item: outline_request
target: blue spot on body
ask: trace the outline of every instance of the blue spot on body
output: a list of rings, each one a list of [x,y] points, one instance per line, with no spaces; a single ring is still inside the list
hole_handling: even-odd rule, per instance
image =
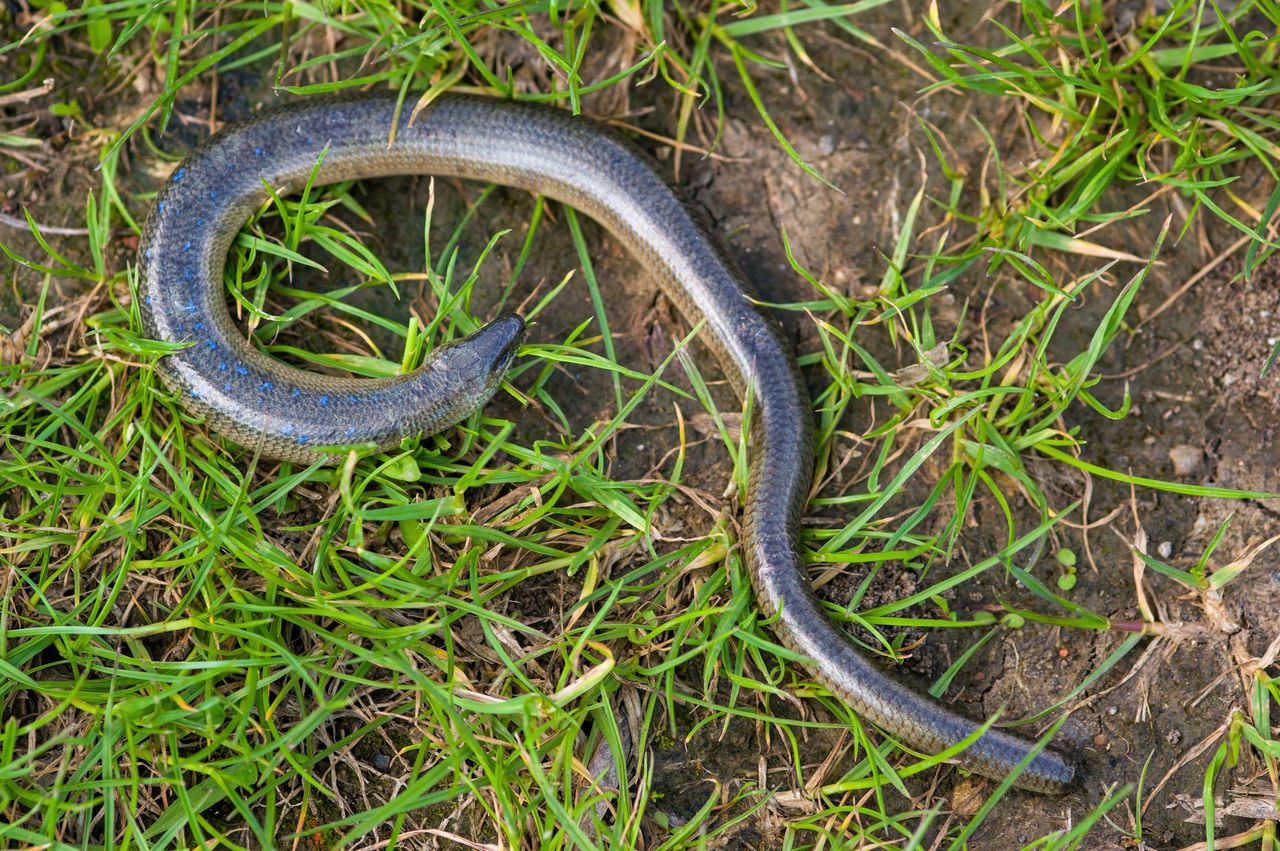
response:
[[[204,329],[203,323],[198,321],[194,325],[195,330],[200,331]]]
[[[209,190],[208,197],[212,200],[216,200],[217,196],[217,190]]]
[[[297,397],[301,396],[302,392],[300,388],[295,387],[291,389],[291,394],[293,397]]]
[[[188,301],[188,302],[185,306],[186,311],[189,313],[193,313],[197,312],[197,306],[192,301]]]
[[[181,167],[176,170],[171,179],[176,182],[184,176],[185,172],[185,168]]]
[[[353,436],[355,432],[355,428],[353,426],[349,426],[345,431],[345,437],[349,437]]]
[[[150,248],[144,249],[144,257],[148,259],[152,258],[154,252]]]
[[[329,398],[327,394],[322,394],[319,398],[319,404],[322,406],[328,406],[329,402]]]
[[[265,151],[263,147],[255,147],[254,151],[255,155],[260,156],[264,155]]]
[[[359,401],[357,396],[352,394],[348,394],[347,399],[351,402],[356,403]]]
[[[162,200],[158,202],[157,207],[159,212],[163,213],[166,207],[166,202]]]
[[[195,390],[194,389],[189,391],[191,398],[199,398],[199,393]]]
[[[194,273],[192,269],[188,268],[183,270],[183,278],[188,281],[194,280]]]
[[[196,225],[203,225],[205,220],[201,217],[197,217],[195,221]]]
[[[149,295],[145,297],[144,301],[146,305],[150,305],[152,302],[152,297]]]
[[[241,365],[237,365],[236,370],[238,374],[243,376],[248,374],[248,370],[245,366]]]
[[[306,146],[310,146],[314,143],[312,137],[307,137],[305,141]]]
[[[220,361],[217,368],[221,371],[227,370],[227,365],[225,361]]]
[[[192,247],[192,243],[189,241],[185,241],[183,247],[183,251],[190,251]]]
[[[218,347],[217,341],[211,339],[207,341],[208,347],[212,350],[216,350]]]
[[[229,383],[225,383],[224,386],[224,391],[229,393],[232,392],[232,385]]]
[[[264,392],[273,388],[274,386],[272,382],[268,381],[260,383],[259,390]]]
[[[296,443],[299,445],[304,445],[309,441],[309,437],[306,435],[299,435],[296,439]]]

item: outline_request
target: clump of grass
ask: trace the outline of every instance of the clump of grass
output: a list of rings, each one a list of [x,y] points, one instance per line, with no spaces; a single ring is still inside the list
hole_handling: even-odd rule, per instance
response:
[[[1172,191],[1191,200],[1180,229],[1185,233],[1202,208],[1244,235],[1262,254],[1250,253],[1245,274],[1277,247],[1266,232],[1279,201],[1280,130],[1268,102],[1280,89],[1277,43],[1257,28],[1280,21],[1274,3],[1247,1],[1225,7],[1192,0],[1178,0],[1139,10],[1129,17],[1109,15],[1101,4],[1073,2],[1053,7],[1037,3],[1020,4],[1017,31],[994,18],[989,26],[1001,33],[994,45],[963,44],[947,37],[935,7],[923,20],[935,42],[931,47],[899,30],[897,35],[921,54],[940,78],[925,93],[950,89],[1005,99],[1013,106],[1031,151],[1013,166],[989,135],[994,176],[1002,191],[983,211],[978,232],[994,244],[1026,253],[1037,248],[1105,257],[1109,250],[1081,237],[1146,211],[1151,200]],[[1253,166],[1276,188],[1262,204],[1237,186],[1247,166]],[[1112,189],[1115,185],[1142,187],[1149,197],[1133,205]]]

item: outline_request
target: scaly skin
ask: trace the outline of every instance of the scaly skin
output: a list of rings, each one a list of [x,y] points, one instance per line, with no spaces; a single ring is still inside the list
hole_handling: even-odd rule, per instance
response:
[[[267,197],[263,182],[286,194],[301,189],[325,144],[329,146],[315,182],[407,174],[429,174],[499,183],[546,195],[596,219],[635,255],[691,323],[704,321],[706,339],[739,393],[754,398],[749,491],[746,498],[742,546],[763,615],[779,615],[773,629],[787,646],[810,659],[813,676],[869,720],[906,745],[934,754],[972,734],[977,725],[896,681],[864,657],[828,618],[812,591],[798,548],[798,529],[812,475],[813,427],[810,402],[792,354],[774,324],[757,311],[743,275],[653,161],[621,135],[564,111],[492,99],[453,95],[438,98],[411,126],[406,105],[394,144],[386,145],[396,106],[392,95],[310,100],[229,127],[190,155],[157,198],[140,250],[144,327],[156,339],[191,342],[192,346],[158,361],[161,377],[218,431],[271,457],[307,461],[327,457],[316,446],[362,443],[391,447],[404,437],[435,432],[463,418],[490,398],[524,333],[520,318],[506,315],[466,340],[442,348],[416,373],[389,380],[349,380],[326,377],[285,366],[252,349],[232,323],[221,285],[227,247],[240,226]],[[1028,751],[1028,741],[1001,730],[990,730],[963,753],[959,763],[983,776],[1004,777]],[[1055,794],[1071,782],[1074,768],[1059,753],[1047,750],[1037,756],[1018,780],[1021,787]]]

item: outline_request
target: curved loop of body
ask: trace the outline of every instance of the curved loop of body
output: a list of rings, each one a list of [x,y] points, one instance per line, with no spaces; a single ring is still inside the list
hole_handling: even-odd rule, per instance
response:
[[[217,430],[269,457],[306,461],[328,458],[323,448],[361,443],[390,448],[406,437],[435,432],[460,420],[490,399],[524,335],[519,317],[505,315],[465,340],[441,347],[417,372],[388,380],[350,380],[317,375],[281,364],[253,349],[233,325],[221,287],[228,245],[247,218],[267,197],[266,185],[282,193],[301,190],[325,148],[316,183],[405,174],[431,174],[499,183],[546,195],[594,217],[628,248],[691,322],[705,322],[703,335],[739,393],[754,400],[749,487],[744,508],[743,549],[760,607],[785,645],[808,658],[813,676],[861,714],[907,746],[935,754],[973,734],[979,726],[900,683],[869,661],[827,616],[813,593],[799,553],[798,530],[812,476],[813,427],[810,401],[791,352],[774,325],[756,309],[743,275],[653,160],[623,137],[597,124],[554,109],[478,97],[445,95],[411,123],[405,105],[393,145],[386,142],[398,108],[393,94],[327,100],[315,98],[230,127],[202,146],[175,171],[156,201],[142,241],[140,294],[145,328],[153,338],[190,344],[157,364],[161,377]],[[985,776],[1004,777],[1030,751],[1028,740],[991,728],[960,755],[960,764]],[[1047,749],[1030,760],[1017,785],[1042,792],[1059,792],[1073,779],[1073,766],[1059,753]]]

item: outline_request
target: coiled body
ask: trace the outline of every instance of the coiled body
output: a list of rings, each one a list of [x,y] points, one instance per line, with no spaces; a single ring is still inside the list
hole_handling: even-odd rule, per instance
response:
[[[866,659],[822,611],[801,562],[797,534],[811,479],[813,428],[810,402],[792,354],[772,322],[757,311],[744,277],[653,161],[623,137],[599,125],[557,110],[490,99],[449,95],[436,100],[410,127],[406,106],[394,144],[386,144],[397,106],[392,96],[313,100],[266,114],[220,133],[178,168],[156,204],[141,247],[143,314],[148,332],[160,339],[190,342],[190,347],[159,360],[161,377],[219,430],[266,455],[303,461],[326,457],[315,447],[358,442],[390,447],[400,439],[446,427],[489,398],[524,330],[517,317],[504,317],[463,343],[449,346],[417,373],[386,381],[344,381],[295,370],[255,352],[233,327],[222,291],[222,271],[229,242],[251,212],[267,197],[264,183],[284,193],[301,189],[325,145],[329,146],[315,182],[416,173],[489,181],[530,190],[571,206],[601,222],[653,276],[690,322],[705,322],[702,338],[713,349],[738,392],[753,399],[749,492],[746,497],[742,545],[760,607],[785,645],[813,660],[812,674],[862,715],[907,745],[933,754],[971,734],[977,725],[902,685]],[[1027,741],[993,729],[965,751],[961,764],[983,775],[1002,777],[1027,753]],[[1045,792],[1058,792],[1072,779],[1072,768],[1059,754],[1045,750],[1022,775],[1018,785]]]

